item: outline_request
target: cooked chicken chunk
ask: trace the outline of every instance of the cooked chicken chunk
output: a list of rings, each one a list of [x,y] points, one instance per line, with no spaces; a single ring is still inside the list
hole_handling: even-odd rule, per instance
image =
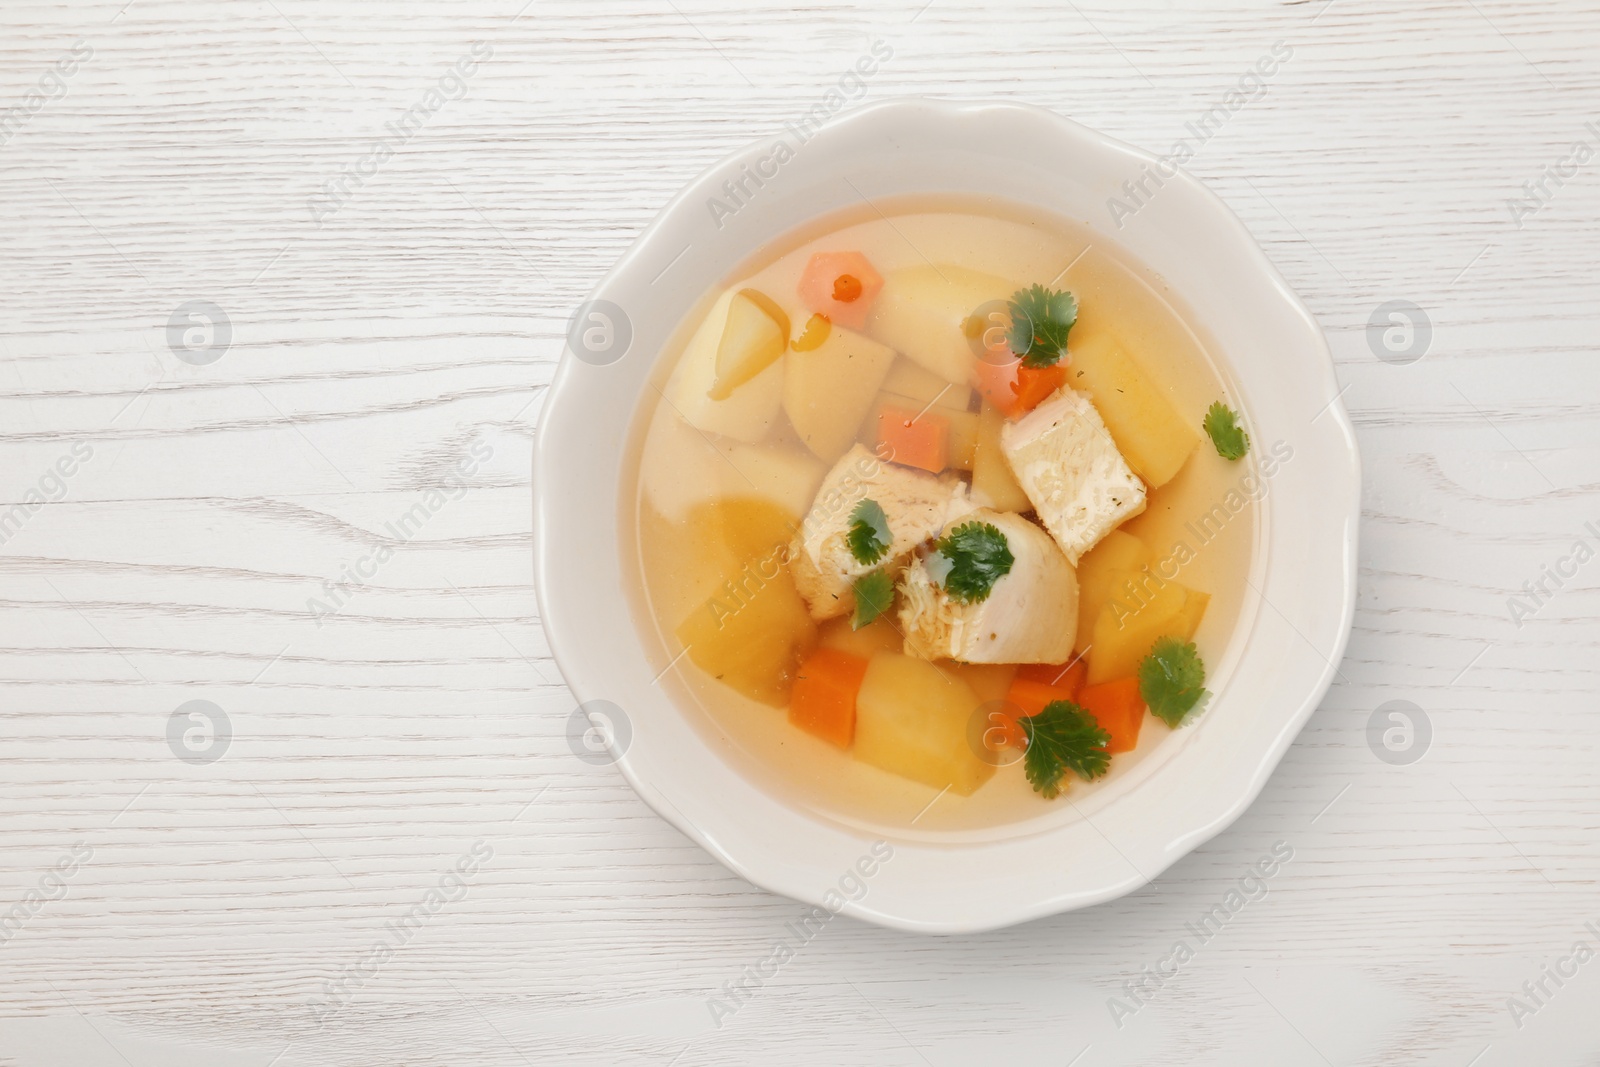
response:
[[[1006,424],[1001,431],[1001,447],[1015,475],[1039,517],[1074,567],[1081,556],[1121,522],[1144,511],[1147,491],[1118,450],[1097,410],[1087,397],[1066,386],[1016,422]]]
[[[899,584],[904,602],[899,614],[907,654],[927,659],[952,659],[973,663],[1058,663],[1070,658],[1076,637],[1078,588],[1075,571],[1053,539],[1030,521],[1015,514],[979,508],[949,525],[975,521],[991,524],[1003,534],[1014,560],[1009,572],[996,581],[985,600],[965,604],[957,602],[935,580],[925,557],[914,561]]]
[[[819,620],[845,614],[855,607],[851,586],[858,577],[908,555],[912,549],[936,534],[949,519],[970,509],[962,482],[953,477],[940,478],[881,460],[861,444],[856,444],[828,472],[790,553],[791,573],[814,618]],[[865,498],[877,502],[886,517],[890,543],[887,553],[874,563],[860,563],[853,555],[847,540],[853,508]]]

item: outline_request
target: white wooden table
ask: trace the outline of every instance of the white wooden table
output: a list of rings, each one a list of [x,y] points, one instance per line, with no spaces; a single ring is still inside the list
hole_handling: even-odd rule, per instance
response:
[[[1600,153],[1600,11],[1591,3],[1164,2],[803,4],[756,12],[719,0],[646,2],[251,0],[8,0],[0,14],[1,106],[0,225],[0,834],[0,1065],[923,1064],[1575,1065],[1600,1063],[1600,964],[1572,946],[1600,950],[1599,712],[1600,372],[1595,363],[1600,196]],[[1326,327],[1362,444],[1367,483],[1359,608],[1341,676],[1250,812],[1151,886],[1114,903],[984,936],[920,938],[839,919],[718,1027],[708,1005],[800,910],[733,877],[644,806],[613,769],[574,759],[564,733],[572,703],[548,654],[530,583],[530,447],[569,311],[682,183],[726,152],[805,112],[875,38],[894,48],[864,99],[916,93],[1025,98],[1160,152],[1191,131],[1280,40],[1293,54],[1204,140],[1190,166],[1239,212]],[[1188,930],[1279,843],[1294,855],[1203,944]],[[1376,309],[1410,300],[1430,325],[1368,331]],[[1417,708],[1388,737],[1368,744],[1374,712],[1396,699]],[[1543,578],[1547,594],[1514,612],[1509,600]],[[1163,970],[1136,1005],[1123,985]]]

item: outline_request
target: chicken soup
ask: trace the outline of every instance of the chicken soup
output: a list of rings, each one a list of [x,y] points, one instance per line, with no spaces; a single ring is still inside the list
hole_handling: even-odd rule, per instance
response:
[[[1026,820],[1147,751],[1206,707],[1206,666],[1226,645],[1240,617],[1256,532],[1256,496],[1281,456],[1259,455],[1218,366],[1155,279],[1087,228],[989,203],[906,201],[815,224],[767,252],[710,295],[661,362],[638,437],[637,493],[628,523],[648,621],[662,642],[663,677],[712,741],[777,793],[844,821],[930,830],[975,828]]]

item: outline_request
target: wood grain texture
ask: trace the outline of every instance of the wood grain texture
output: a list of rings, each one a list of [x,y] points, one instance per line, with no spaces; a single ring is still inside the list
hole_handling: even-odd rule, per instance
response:
[[[1506,1002],[1600,925],[1599,562],[1589,563],[1519,627],[1506,602],[1600,523],[1599,158],[1518,223],[1506,203],[1600,123],[1600,14],[1592,4],[1497,0],[1047,3],[810,3],[758,10],[717,0],[618,3],[247,0],[9,0],[0,13],[0,109],[44,84],[51,98],[1,145],[0,509],[51,496],[0,543],[0,914],[43,884],[48,897],[0,947],[0,1065],[957,1064],[1575,1065],[1600,1063],[1600,963],[1589,963],[1520,1020]],[[895,49],[867,93],[1024,98],[1162,152],[1277,40],[1294,54],[1188,165],[1237,211],[1328,330],[1366,463],[1360,604],[1341,676],[1250,812],[1151,886],[1104,906],[984,936],[927,938],[834,921],[718,1028],[707,1001],[761,956],[800,907],[738,880],[643,806],[614,770],[575,760],[564,737],[571,701],[550,658],[531,587],[529,450],[570,309],[683,183],[720,156],[802,114],[876,36]],[[1120,1029],[1107,1005],[1281,840],[1294,857]],[[321,222],[308,204],[478,42],[492,50],[452,99]],[[1425,359],[1403,367],[1376,359],[1366,326],[1377,305],[1400,298],[1425,307],[1434,331]],[[1434,736],[1421,762],[1389,766],[1367,747],[1368,717],[1392,698],[1422,707]],[[167,348],[168,316],[194,299],[223,307],[234,335],[221,360],[195,367]],[[183,763],[167,747],[168,717],[196,698],[224,708],[234,736],[217,763]],[[493,854],[378,967],[372,948],[474,848]],[[393,554],[329,617],[309,604],[380,546]],[[92,52],[57,92],[49,71],[82,40]],[[407,537],[389,531],[433,491],[447,495]],[[50,471],[76,447],[92,453],[60,479]]]

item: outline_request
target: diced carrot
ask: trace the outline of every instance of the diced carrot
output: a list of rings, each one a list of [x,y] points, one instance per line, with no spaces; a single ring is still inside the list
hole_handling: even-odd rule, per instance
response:
[[[918,411],[890,404],[883,404],[878,408],[876,441],[879,455],[898,463],[923,469],[936,474],[946,470],[949,458],[950,421],[934,411]]]
[[[1137,678],[1130,676],[1083,688],[1078,695],[1078,704],[1093,715],[1099,723],[1112,737],[1107,749],[1111,753],[1127,752],[1136,747],[1146,708]]]
[[[1069,663],[1056,665],[1034,664],[1023,665],[1018,668],[1017,677],[1067,690],[1073,695],[1067,698],[1075,701],[1087,674],[1087,663],[1081,656]]]
[[[997,409],[1007,417],[1011,417],[1015,412],[1017,402],[1015,388],[1020,360],[1010,355],[1009,351],[989,350],[974,363],[974,376],[976,389]]]
[[[884,280],[862,253],[851,252],[820,252],[813,255],[806,266],[798,286],[798,291],[805,306],[835,323],[853,329],[862,329]]]
[[[1067,381],[1066,368],[1060,363],[1042,368],[1028,368],[1017,358],[1006,360],[1003,355],[992,351],[975,363],[976,388],[1008,418],[1014,418],[1032,409]]]
[[[1050,366],[1036,369],[1023,366],[1018,367],[1016,387],[1016,408],[1018,413],[1030,411],[1064,384],[1067,379],[1066,369],[1060,362]]]
[[[866,658],[832,648],[819,647],[803,662],[794,680],[788,718],[792,724],[841,748],[848,748],[852,744],[856,717],[856,698],[869,665]]]
[[[1013,681],[1006,698],[1007,703],[1014,706],[1019,714],[1024,717],[1038,714],[1050,703],[1057,701],[1074,701],[1075,693],[1069,689],[1051,685],[1021,676],[1020,672]]]

